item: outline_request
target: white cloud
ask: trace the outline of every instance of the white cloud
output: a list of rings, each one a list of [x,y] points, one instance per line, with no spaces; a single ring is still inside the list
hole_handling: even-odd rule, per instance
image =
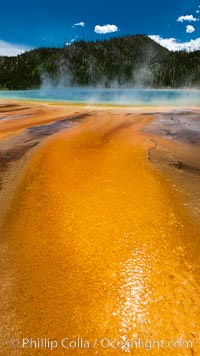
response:
[[[117,26],[116,25],[112,25],[108,24],[107,25],[99,26],[101,25],[96,25],[94,31],[95,33],[100,34],[104,34],[117,32],[119,30]]]
[[[195,28],[191,25],[187,25],[186,28],[186,33],[193,33],[195,30]]]
[[[180,16],[177,20],[178,22],[182,22],[186,21],[191,22],[195,22],[199,20],[192,15],[186,15],[184,16]]]
[[[151,39],[158,43],[162,46],[166,48],[171,51],[180,51],[193,52],[199,50],[200,50],[200,38],[196,38],[195,40],[191,40],[187,42],[179,42],[174,38],[162,38],[161,36],[157,35],[153,35],[148,37],[152,38]]]
[[[75,42],[75,39],[71,39],[71,41],[70,42],[66,42],[65,45],[65,46],[69,46],[74,43],[72,42]]]
[[[75,23],[72,27],[80,26],[81,27],[85,27],[85,23],[83,22],[78,22],[80,23]]]
[[[200,10],[196,10],[197,15],[199,12],[200,14]]]
[[[31,48],[27,46],[18,44],[14,44],[1,40],[0,41],[0,56],[16,56],[25,52],[31,50]]]

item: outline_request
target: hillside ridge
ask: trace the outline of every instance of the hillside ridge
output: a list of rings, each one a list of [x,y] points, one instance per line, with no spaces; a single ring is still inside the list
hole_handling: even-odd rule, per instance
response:
[[[88,42],[81,40],[63,48],[47,48],[43,47],[29,51],[15,57],[0,57],[0,90],[14,90],[35,89],[39,88],[42,84],[56,86],[96,86],[109,88],[110,87],[141,87],[164,88],[178,88],[191,87],[200,88],[200,51],[189,53],[183,52],[171,52],[154,41],[145,35],[131,35],[93,42],[93,41]]]

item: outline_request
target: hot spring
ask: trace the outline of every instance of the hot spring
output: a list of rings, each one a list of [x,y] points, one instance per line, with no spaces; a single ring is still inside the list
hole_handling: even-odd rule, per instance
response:
[[[179,90],[135,89],[109,89],[87,88],[56,88],[44,87],[37,90],[7,91],[0,91],[0,99],[7,99],[39,101],[64,102],[70,103],[97,104],[120,105],[143,106],[160,106],[164,105],[175,106],[195,106],[200,104],[200,91],[187,89],[185,90]]]

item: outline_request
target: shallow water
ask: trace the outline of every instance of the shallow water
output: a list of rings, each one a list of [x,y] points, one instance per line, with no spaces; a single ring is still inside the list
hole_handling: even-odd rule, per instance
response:
[[[109,89],[87,88],[52,88],[44,87],[38,90],[12,91],[0,91],[0,99],[21,99],[63,102],[72,102],[104,104],[143,106],[154,105],[152,106],[171,105],[185,106],[188,105],[200,105],[200,91],[190,90],[164,90],[142,89]]]
[[[5,355],[42,355],[51,354],[48,349],[21,348],[21,341],[26,336],[35,340],[45,337],[59,341],[59,347],[54,351],[54,355],[123,355],[123,353],[144,355],[149,354],[146,347],[137,350],[125,347],[128,340],[165,340],[166,349],[153,349],[152,354],[191,355],[199,354],[199,232],[185,209],[181,196],[147,160],[147,151],[151,145],[146,136],[138,132],[142,119],[99,112],[77,127],[62,133],[47,142],[36,151],[29,163],[17,188],[2,230],[0,258],[3,272],[1,276],[2,296],[1,311],[3,330],[3,351]],[[64,349],[60,344],[62,339],[67,337],[71,340],[81,337],[91,342],[91,349]],[[169,340],[192,340],[193,348],[169,349],[166,345]],[[121,348],[111,347],[105,350],[102,341],[106,338],[121,342]],[[19,342],[18,348],[12,352],[6,345],[14,336]]]

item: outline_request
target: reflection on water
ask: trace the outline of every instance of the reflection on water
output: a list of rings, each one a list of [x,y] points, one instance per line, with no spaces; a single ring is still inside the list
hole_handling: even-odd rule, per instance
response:
[[[148,286],[150,279],[152,266],[151,255],[148,255],[145,244],[139,245],[135,241],[135,247],[132,253],[132,257],[120,265],[120,282],[119,293],[120,295],[118,309],[116,313],[119,317],[119,334],[123,342],[129,341],[131,339],[137,339],[141,333],[148,335],[148,326],[150,322],[149,317],[149,300],[152,296],[152,291]],[[124,351],[130,351],[125,342],[124,347]]]
[[[200,101],[200,92],[196,90],[167,90],[145,89],[109,89],[87,88],[52,88],[44,87],[38,90],[12,91],[0,91],[0,99],[20,99],[50,101],[90,103],[90,104],[101,103],[125,105],[152,105],[156,106],[167,105],[199,105]]]

